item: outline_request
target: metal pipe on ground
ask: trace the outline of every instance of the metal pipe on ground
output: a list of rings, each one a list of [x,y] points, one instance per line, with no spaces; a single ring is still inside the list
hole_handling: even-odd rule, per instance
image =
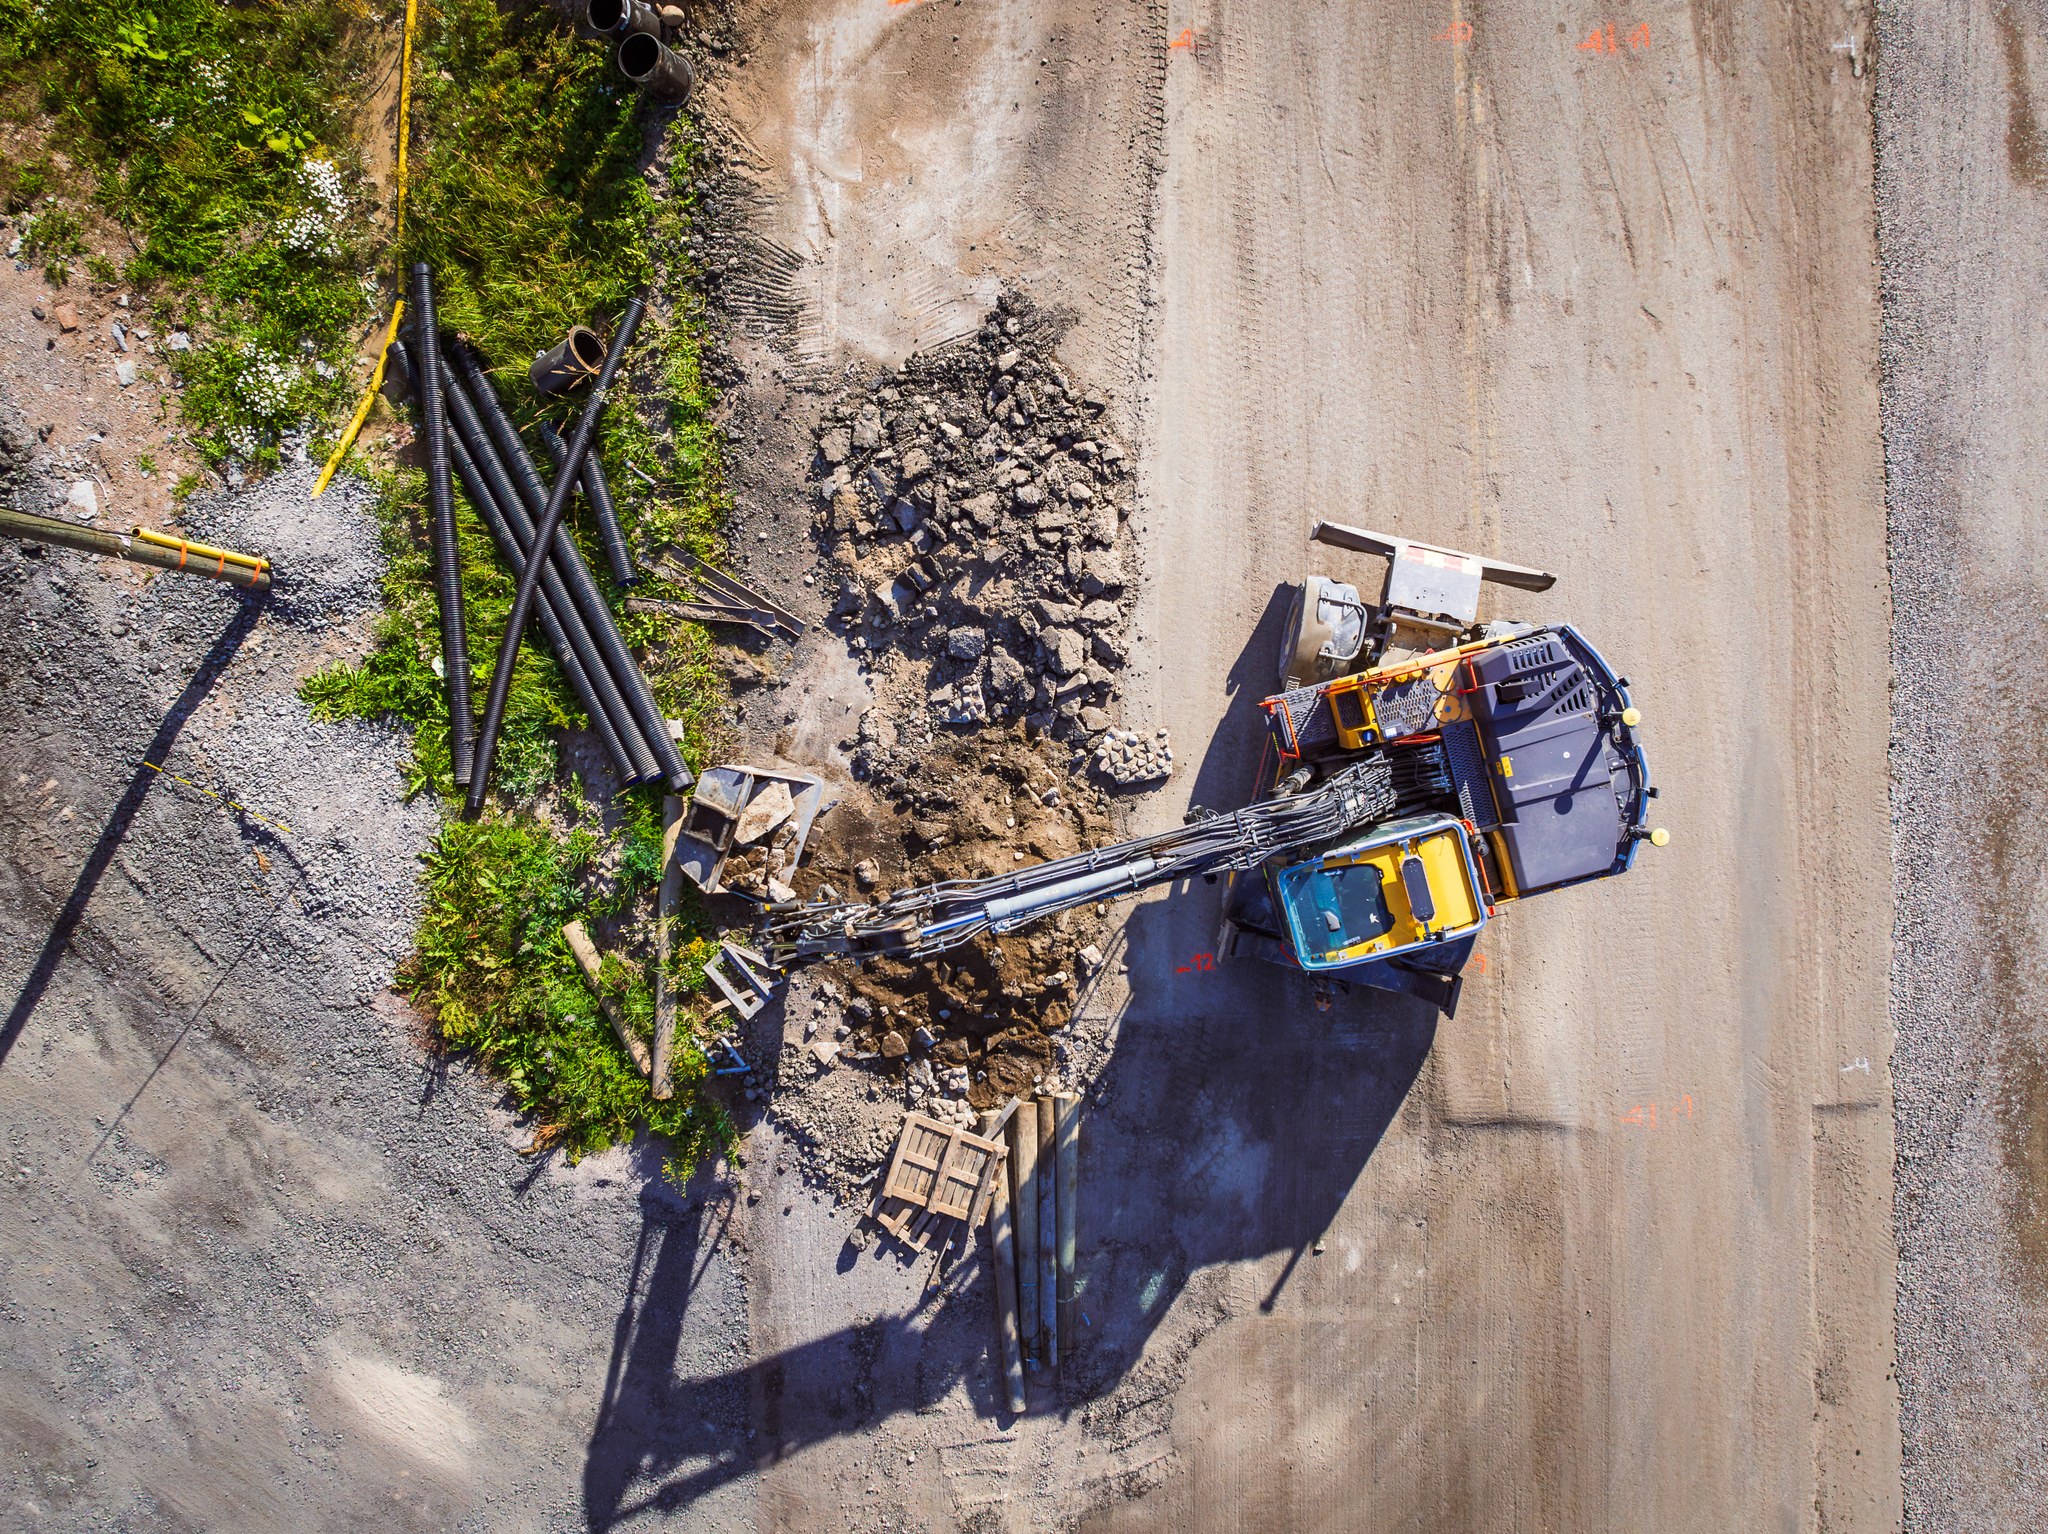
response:
[[[1016,1228],[1016,1275],[1021,1348],[1027,1363],[1037,1360],[1039,1336],[1038,1275],[1038,1239],[1037,1128],[1035,1111],[1027,1101],[1008,1123],[1009,1157]]]
[[[496,663],[477,744],[475,765],[465,811],[472,819],[482,811],[519,645],[536,596],[540,572],[547,564],[546,553],[558,532],[569,495],[624,355],[645,313],[644,301],[637,297],[629,300],[611,342],[606,360],[569,442],[565,462],[535,528],[534,556],[521,576]],[[639,677],[637,665],[631,665],[633,676]],[[667,740],[665,727],[661,727],[662,741]]]
[[[105,532],[57,518],[0,507],[0,536],[125,560],[133,564],[203,576],[257,591],[268,590],[273,582],[268,563],[245,564],[233,559],[196,554],[191,547],[167,546],[135,536]]]
[[[1055,1169],[1057,1216],[1057,1287],[1056,1306],[1057,1328],[1064,1357],[1072,1358],[1076,1340],[1076,1234],[1077,1218],[1079,1097],[1072,1094],[1055,1095]]]
[[[543,611],[551,608],[574,652],[589,691],[578,694],[624,780],[638,782],[664,776],[658,759],[646,744],[599,645],[592,636],[562,574],[561,542],[542,572]],[[457,440],[482,475],[519,548],[519,559],[507,561],[515,576],[521,575],[532,548],[533,527],[520,493],[485,428],[475,404],[456,371],[449,368],[443,375],[444,394]]]
[[[999,1357],[1001,1361],[1008,1404],[1014,1414],[1026,1409],[1021,1343],[1017,1310],[1018,1302],[1017,1279],[1007,1169],[1000,1169],[992,1182],[990,1209],[991,1260],[994,1273],[995,1313]],[[983,1138],[993,1138],[1000,1130],[1002,1115],[993,1109],[980,1116],[978,1128]]]
[[[616,584],[629,587],[639,580],[598,453],[594,450],[586,456],[580,477],[581,488],[596,520],[599,541]],[[543,421],[539,429],[542,442],[559,474],[566,447],[552,422]]]
[[[619,70],[633,84],[662,100],[676,104],[687,103],[694,89],[695,71],[685,56],[666,47],[657,35],[645,32],[635,32],[625,36],[619,45],[616,57]]]
[[[1058,1369],[1060,1358],[1060,1339],[1057,1326],[1057,1217],[1055,1146],[1056,1135],[1055,1106],[1051,1097],[1041,1097],[1036,1104],[1036,1121],[1039,1201],[1038,1220],[1039,1285],[1038,1295],[1042,1366],[1050,1372]]]
[[[669,788],[679,792],[695,781],[668,731],[667,723],[639,667],[617,629],[615,619],[573,540],[558,529],[551,563],[559,569],[629,709]],[[455,365],[453,373],[465,383],[505,466],[538,519],[552,495],[498,397],[474,349],[458,336],[447,351]],[[602,396],[594,395],[585,412],[602,407]]]
[[[663,798],[662,872],[656,911],[655,948],[656,963],[652,1095],[660,1100],[672,1097],[672,1055],[678,998],[668,976],[672,960],[675,917],[680,897],[682,870],[676,847],[683,821],[682,799],[670,793]]]
[[[411,308],[415,325],[419,399],[428,452],[428,483],[431,511],[430,538],[443,662],[443,685],[449,717],[453,780],[459,786],[467,786],[471,779],[475,724],[471,701],[470,674],[454,514],[447,419],[440,386],[441,371],[431,267],[422,261],[411,266]]]

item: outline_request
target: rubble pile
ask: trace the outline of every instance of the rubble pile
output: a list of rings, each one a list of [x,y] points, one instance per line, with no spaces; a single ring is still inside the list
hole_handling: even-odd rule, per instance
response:
[[[1172,754],[1167,731],[1162,727],[1149,738],[1141,737],[1137,732],[1113,729],[1105,733],[1097,747],[1093,763],[1097,771],[1119,784],[1126,785],[1163,779],[1171,774]]]
[[[1108,1013],[1098,1007],[1084,1024],[1084,1001],[1103,972],[1108,906],[1075,909],[999,939],[986,939],[915,962],[876,958],[841,969],[799,972],[789,983],[775,1097],[777,1119],[804,1144],[807,1163],[848,1195],[872,1177],[905,1107],[965,1127],[982,1111],[1065,1082],[1086,1082],[1100,1065]],[[806,898],[823,885],[883,900],[895,891],[949,879],[986,877],[1028,861],[1046,861],[1113,840],[1112,800],[1103,787],[1064,772],[1064,749],[1050,736],[1028,741],[1015,731],[941,740],[894,812],[873,820],[840,815],[822,819],[794,879]]]
[[[1059,326],[1020,297],[1006,295],[977,334],[912,359],[835,402],[819,428],[813,469],[818,536],[840,584],[833,616],[875,681],[879,708],[866,719],[855,755],[859,769],[884,783],[909,777],[936,730],[1020,721],[1030,730],[1085,749],[1109,736],[1131,602],[1126,521],[1135,505],[1127,452],[1105,429],[1106,400],[1069,382],[1051,355]],[[1150,772],[1112,777],[1119,783],[1150,781],[1165,773]]]

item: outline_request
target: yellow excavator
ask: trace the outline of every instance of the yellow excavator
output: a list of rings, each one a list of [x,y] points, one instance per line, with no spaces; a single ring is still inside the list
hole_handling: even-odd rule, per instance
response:
[[[1646,824],[1653,788],[1626,682],[1572,626],[1476,620],[1482,584],[1546,591],[1556,578],[1545,572],[1339,524],[1317,523],[1316,543],[1385,558],[1388,570],[1377,600],[1365,600],[1354,585],[1311,574],[1296,589],[1279,658],[1276,693],[1262,702],[1268,739],[1255,802],[1230,814],[1193,810],[1183,827],[996,877],[925,885],[873,906],[829,900],[769,907],[761,937],[770,964],[779,969],[836,957],[931,955],[986,934],[999,935],[1063,910],[1196,876],[1231,876],[1218,957],[1260,958],[1305,972],[1323,1001],[1351,983],[1408,993],[1454,1012],[1462,971],[1483,928],[1504,903],[1627,871],[1642,844],[1665,845],[1667,834]]]

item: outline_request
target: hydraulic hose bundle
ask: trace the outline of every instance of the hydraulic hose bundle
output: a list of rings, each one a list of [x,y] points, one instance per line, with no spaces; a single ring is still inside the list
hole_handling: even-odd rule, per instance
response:
[[[1393,764],[1382,756],[1354,764],[1315,789],[1262,801],[1229,815],[1213,815],[1190,825],[1008,874],[978,880],[948,881],[905,892],[878,906],[827,902],[776,912],[762,930],[768,956],[784,967],[835,957],[935,954],[987,933],[999,935],[1071,907],[1225,869],[1249,869],[1271,857],[1324,843],[1395,813],[1402,803]]]

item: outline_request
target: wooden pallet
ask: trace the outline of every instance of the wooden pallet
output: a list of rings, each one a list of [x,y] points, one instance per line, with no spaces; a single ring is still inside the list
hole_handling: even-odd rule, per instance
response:
[[[918,1252],[928,1251],[931,1241],[949,1239],[957,1221],[970,1229],[985,1210],[993,1179],[1003,1165],[1007,1148],[1001,1143],[914,1112],[907,1114],[895,1151],[878,1191],[874,1215],[883,1228]]]

